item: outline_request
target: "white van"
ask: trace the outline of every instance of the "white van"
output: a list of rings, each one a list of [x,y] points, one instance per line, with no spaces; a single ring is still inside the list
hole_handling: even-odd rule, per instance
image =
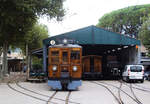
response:
[[[123,71],[122,76],[123,80],[129,82],[127,81],[134,80],[141,81],[142,84],[144,81],[144,66],[142,65],[126,65]]]

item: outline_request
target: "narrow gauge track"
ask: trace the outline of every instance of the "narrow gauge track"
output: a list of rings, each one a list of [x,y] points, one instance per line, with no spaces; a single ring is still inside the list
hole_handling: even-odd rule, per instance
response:
[[[143,91],[147,91],[150,92],[150,88],[145,87],[140,85],[134,84],[134,86],[137,86],[135,87],[141,89],[141,87]]]
[[[50,103],[55,104],[59,104],[55,102],[50,101],[53,99],[54,99],[66,102],[66,100],[58,98],[54,98],[55,94],[56,96],[57,91],[56,91],[50,96],[40,93],[34,91],[26,88],[22,86],[17,82],[15,82],[16,85],[22,89],[27,91],[30,92],[34,93],[35,94],[43,96],[49,98],[48,101],[44,99],[42,99],[38,97],[33,96],[29,94],[25,93],[14,88],[9,84],[11,83],[7,83],[8,87],[13,90],[20,93],[25,95],[36,99],[39,100],[46,102],[48,104]],[[67,102],[75,104],[81,104],[76,102],[71,101],[68,100]]]
[[[130,88],[131,92],[138,103],[138,104],[142,104],[142,102],[138,99],[133,90],[132,85],[130,82]]]
[[[29,94],[25,93],[14,88],[10,85],[10,82],[7,83],[7,84],[9,88],[17,92],[27,96],[41,101],[47,102],[47,100],[42,99],[38,97],[33,96]],[[56,104],[58,103],[52,102],[50,103]]]
[[[47,104],[50,104],[51,101],[56,94],[57,92],[56,90],[52,95],[52,97],[51,95],[47,102]]]
[[[71,95],[71,91],[69,91],[67,96],[66,99],[66,100],[65,104],[68,104],[70,95]]]
[[[137,86],[135,83],[134,86],[132,84],[132,88],[135,89],[148,93],[150,93],[150,90],[142,86]],[[129,87],[129,85],[125,83],[123,84]],[[141,87],[141,88],[140,89],[140,87]]]
[[[18,83],[16,83],[17,86],[23,89],[28,91],[42,96],[50,98],[48,97],[51,97],[45,94],[39,93],[32,90],[26,88],[22,86]],[[53,99],[58,99],[56,100],[64,101],[65,103],[66,100],[58,98],[53,97]],[[70,101],[67,101],[71,103],[80,104],[75,102]]]
[[[72,91],[69,91],[66,97],[65,104],[68,104],[69,103],[69,99],[71,92]],[[51,101],[57,93],[59,91],[56,91],[49,99],[47,102],[47,104],[50,104]],[[73,102],[76,104],[80,104],[81,103],[77,103]]]
[[[118,103],[119,104],[124,104],[122,100],[121,101],[121,97],[118,98],[107,86],[103,85],[103,83],[92,82],[92,81],[90,82],[101,86],[105,88],[111,93]]]
[[[100,83],[107,85],[112,86],[115,88],[116,88],[125,94],[129,97],[135,102],[138,104],[143,104],[141,103],[140,103],[133,97],[123,90],[121,88],[114,85],[103,82],[97,82]],[[124,82],[120,81],[118,82],[122,83]]]
[[[119,98],[122,103],[123,104],[124,104],[121,98],[121,93],[122,83],[120,83],[120,86],[118,90],[118,94]]]
[[[131,91],[131,92],[135,99],[138,104],[143,104],[137,97],[134,92],[133,89],[135,89],[130,82],[130,85],[127,84],[122,81],[118,81],[121,83],[129,87]]]

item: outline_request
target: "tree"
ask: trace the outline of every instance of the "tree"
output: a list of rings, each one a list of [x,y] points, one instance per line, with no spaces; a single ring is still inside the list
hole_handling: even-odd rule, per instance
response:
[[[28,44],[28,47],[30,52],[35,49],[40,48],[42,48],[42,40],[46,38],[48,38],[48,30],[47,26],[41,24],[35,23],[31,29],[26,33],[26,37],[24,37],[24,41],[23,41],[19,44],[23,45],[21,46],[23,51],[25,52],[25,48],[23,44]]]
[[[55,17],[58,21],[61,20],[64,15],[63,2],[63,0],[0,0],[0,38],[2,42],[3,50],[3,66],[2,71],[3,73],[7,73],[8,68],[7,67],[7,52],[9,45],[18,43],[19,41],[23,41],[24,38],[27,32],[29,31],[40,16],[46,16],[51,19]],[[0,75],[3,76],[3,74]]]
[[[26,52],[26,59],[27,59],[26,61],[28,70],[27,70],[29,73],[31,66],[31,60],[32,50],[39,48],[42,48],[42,40],[46,38],[48,38],[48,28],[44,25],[38,24],[36,23],[32,28],[31,30],[27,32],[27,34],[25,38],[25,41],[21,42],[22,43],[22,47],[21,45],[23,51],[24,51],[25,54]]]
[[[148,52],[148,56],[150,56],[150,17],[148,20],[144,22],[139,32],[140,38],[144,46],[147,48]]]
[[[96,25],[99,27],[107,29],[111,31],[120,33],[125,34],[131,34],[137,36],[139,30],[144,21],[146,21],[148,16],[149,16],[150,6],[150,4],[146,4],[148,5],[143,5],[133,6],[117,10],[110,13],[104,15],[103,17],[99,19],[99,23]]]

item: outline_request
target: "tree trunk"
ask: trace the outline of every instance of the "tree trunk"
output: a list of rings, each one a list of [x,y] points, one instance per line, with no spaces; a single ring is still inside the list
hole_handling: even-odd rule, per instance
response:
[[[28,56],[29,64],[28,62],[29,66],[29,73],[31,69],[31,52],[29,50],[29,55]]]
[[[2,74],[2,56],[1,58],[2,52],[2,47],[0,47],[0,78],[1,80],[3,75]]]
[[[3,55],[2,59],[3,58],[2,65],[1,76],[3,80],[4,75],[8,74],[8,65],[7,56],[8,48],[8,44],[6,40],[3,44]]]
[[[27,79],[29,79],[30,66],[30,58],[29,53],[28,44],[26,44],[26,58],[27,70]]]

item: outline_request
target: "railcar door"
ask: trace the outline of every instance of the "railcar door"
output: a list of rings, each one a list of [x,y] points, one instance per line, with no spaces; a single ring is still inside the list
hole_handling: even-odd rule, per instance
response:
[[[90,57],[86,56],[82,58],[82,66],[83,72],[90,72]]]
[[[69,75],[70,71],[70,56],[69,58],[70,54],[69,49],[62,49],[61,52],[61,61],[60,68],[61,74],[60,72],[60,77],[65,78],[69,78],[70,74]]]
[[[82,59],[82,61],[83,65],[82,63],[83,72],[86,76],[87,73],[87,75],[92,74],[94,75],[101,74],[102,70],[102,57],[101,56],[91,55],[87,55],[89,56],[84,56]]]
[[[101,72],[102,70],[102,66],[101,57],[96,57],[95,55],[94,60],[94,72]]]

